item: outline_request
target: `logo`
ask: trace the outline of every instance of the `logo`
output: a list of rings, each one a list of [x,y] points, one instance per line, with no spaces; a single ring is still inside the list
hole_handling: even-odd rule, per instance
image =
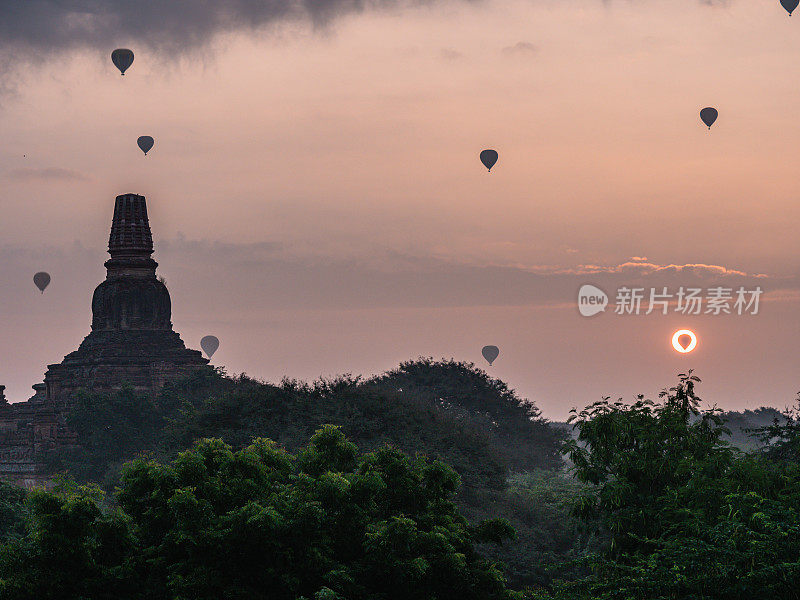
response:
[[[590,284],[584,284],[580,289],[578,293],[578,308],[581,315],[587,317],[592,316],[604,311],[608,303],[608,296],[604,291]]]
[[[686,329],[682,329],[675,332],[672,337],[672,344],[675,350],[681,353],[690,353],[697,345],[697,337],[693,331]]]

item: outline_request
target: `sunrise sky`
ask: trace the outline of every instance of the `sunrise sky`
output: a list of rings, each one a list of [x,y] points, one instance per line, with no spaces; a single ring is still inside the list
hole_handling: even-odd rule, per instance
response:
[[[104,9],[80,14],[47,2],[0,1],[0,378],[11,401],[26,400],[49,364],[59,362],[90,331],[92,290],[101,280],[115,195],[132,192],[146,195],[160,269],[172,294],[174,325],[191,348],[209,333],[222,341],[213,363],[269,381],[378,373],[419,355],[474,361],[536,403],[553,420],[605,396],[655,395],[690,367],[703,379],[700,396],[727,409],[791,404],[800,384],[798,341],[800,337],[800,179],[797,164],[800,147],[800,25],[775,2],[751,0],[655,2],[515,0],[397,2],[310,1],[279,2],[97,2]],[[618,287],[756,287],[764,289],[758,315],[615,315],[613,309],[587,319],[577,312],[577,289],[589,282],[613,295]],[[698,349],[681,356],[671,347],[672,332],[683,327],[697,332]],[[134,49],[136,61],[123,78],[112,64],[109,53],[119,46]],[[721,115],[710,132],[698,119],[702,107],[717,106]],[[501,157],[489,174],[477,159],[483,148],[495,148]],[[31,282],[35,271],[49,271],[53,282],[42,296]],[[484,344],[498,345],[501,355],[490,368],[479,354]],[[138,135],[153,135],[156,145],[146,158],[135,145]]]

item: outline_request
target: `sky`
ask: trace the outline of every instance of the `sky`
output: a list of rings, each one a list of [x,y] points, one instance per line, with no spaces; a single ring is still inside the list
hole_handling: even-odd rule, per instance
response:
[[[91,326],[91,292],[101,280],[115,195],[135,192],[146,196],[159,267],[172,295],[173,323],[190,348],[210,333],[222,341],[212,363],[268,381],[379,373],[420,356],[471,361],[536,403],[548,418],[558,419],[603,397],[655,396],[690,368],[703,380],[698,392],[709,403],[728,409],[791,405],[800,386],[797,345],[800,338],[800,180],[796,164],[800,139],[800,26],[777,3],[753,0],[656,2],[521,0],[201,2],[74,2],[0,0],[0,381],[11,401],[27,400],[47,367],[77,347]],[[762,289],[757,314],[682,314],[674,303],[645,315],[650,288],[675,294],[681,288]],[[611,297],[607,311],[588,318],[578,313],[578,289],[595,284]],[[616,291],[624,287],[645,289],[641,314],[615,314]],[[699,346],[689,354],[678,354],[669,343],[674,330],[695,330]],[[134,64],[122,78],[109,59],[117,46],[135,50]],[[498,150],[499,161],[489,174],[477,158],[485,147]],[[699,121],[700,108],[717,106],[720,117],[710,131]],[[42,295],[31,282],[35,271],[49,271],[53,281]],[[135,145],[138,135],[153,135],[156,144],[146,158]],[[484,344],[498,345],[501,355],[490,367],[480,355]]]

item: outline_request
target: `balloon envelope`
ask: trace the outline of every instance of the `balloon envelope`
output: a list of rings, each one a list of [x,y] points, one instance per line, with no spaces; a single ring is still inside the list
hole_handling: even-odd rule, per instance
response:
[[[137,144],[144,153],[146,155],[149,150],[153,147],[154,143],[154,139],[150,136],[140,136],[137,140]]]
[[[702,122],[710,128],[716,120],[718,116],[718,112],[715,108],[711,107],[707,107],[700,110],[700,115]]]
[[[209,336],[202,337],[200,344],[202,349],[210,359],[219,347],[219,340],[214,336]]]
[[[120,70],[122,75],[124,75],[126,70],[130,67],[134,59],[134,55],[132,51],[128,49],[117,49],[112,52],[111,56],[113,64]]]
[[[780,0],[780,4],[786,9],[791,17],[793,11],[797,8],[800,3],[800,0]]]
[[[45,289],[49,284],[51,279],[49,274],[45,272],[39,272],[34,275],[33,280],[38,289],[43,293]]]
[[[684,349],[688,348],[692,341],[692,339],[690,335],[686,334],[683,334],[678,337],[678,342],[680,346]]]
[[[487,149],[480,152],[480,160],[489,171],[494,166],[498,159],[498,154],[495,150]]]
[[[491,345],[487,346],[484,346],[482,350],[482,354],[484,358],[488,361],[491,366],[493,362],[499,355],[499,351],[498,347]]]

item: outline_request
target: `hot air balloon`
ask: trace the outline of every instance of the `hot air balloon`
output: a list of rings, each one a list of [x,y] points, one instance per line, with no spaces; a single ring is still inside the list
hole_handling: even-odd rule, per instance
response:
[[[113,64],[118,68],[124,77],[125,72],[131,65],[134,59],[134,55],[132,51],[128,49],[117,49],[112,52],[111,56]]]
[[[491,366],[493,362],[499,355],[499,350],[497,346],[489,345],[482,348],[482,354],[489,364]]]
[[[217,337],[209,335],[202,338],[200,344],[202,349],[210,359],[219,347],[219,341]]]
[[[718,110],[712,107],[707,107],[700,110],[700,115],[701,119],[706,126],[710,129],[718,117]]]
[[[487,149],[480,152],[480,159],[483,164],[488,170],[490,172],[491,168],[494,166],[498,159],[498,154],[495,150]]]
[[[33,277],[33,281],[42,294],[47,286],[50,284],[51,278],[49,274],[45,272],[37,272]]]
[[[154,139],[150,136],[140,136],[137,140],[137,144],[144,153],[146,157],[147,152],[151,150],[154,144]]]
[[[800,3],[800,0],[780,0],[780,3],[785,9],[791,17],[793,11],[797,8]]]

